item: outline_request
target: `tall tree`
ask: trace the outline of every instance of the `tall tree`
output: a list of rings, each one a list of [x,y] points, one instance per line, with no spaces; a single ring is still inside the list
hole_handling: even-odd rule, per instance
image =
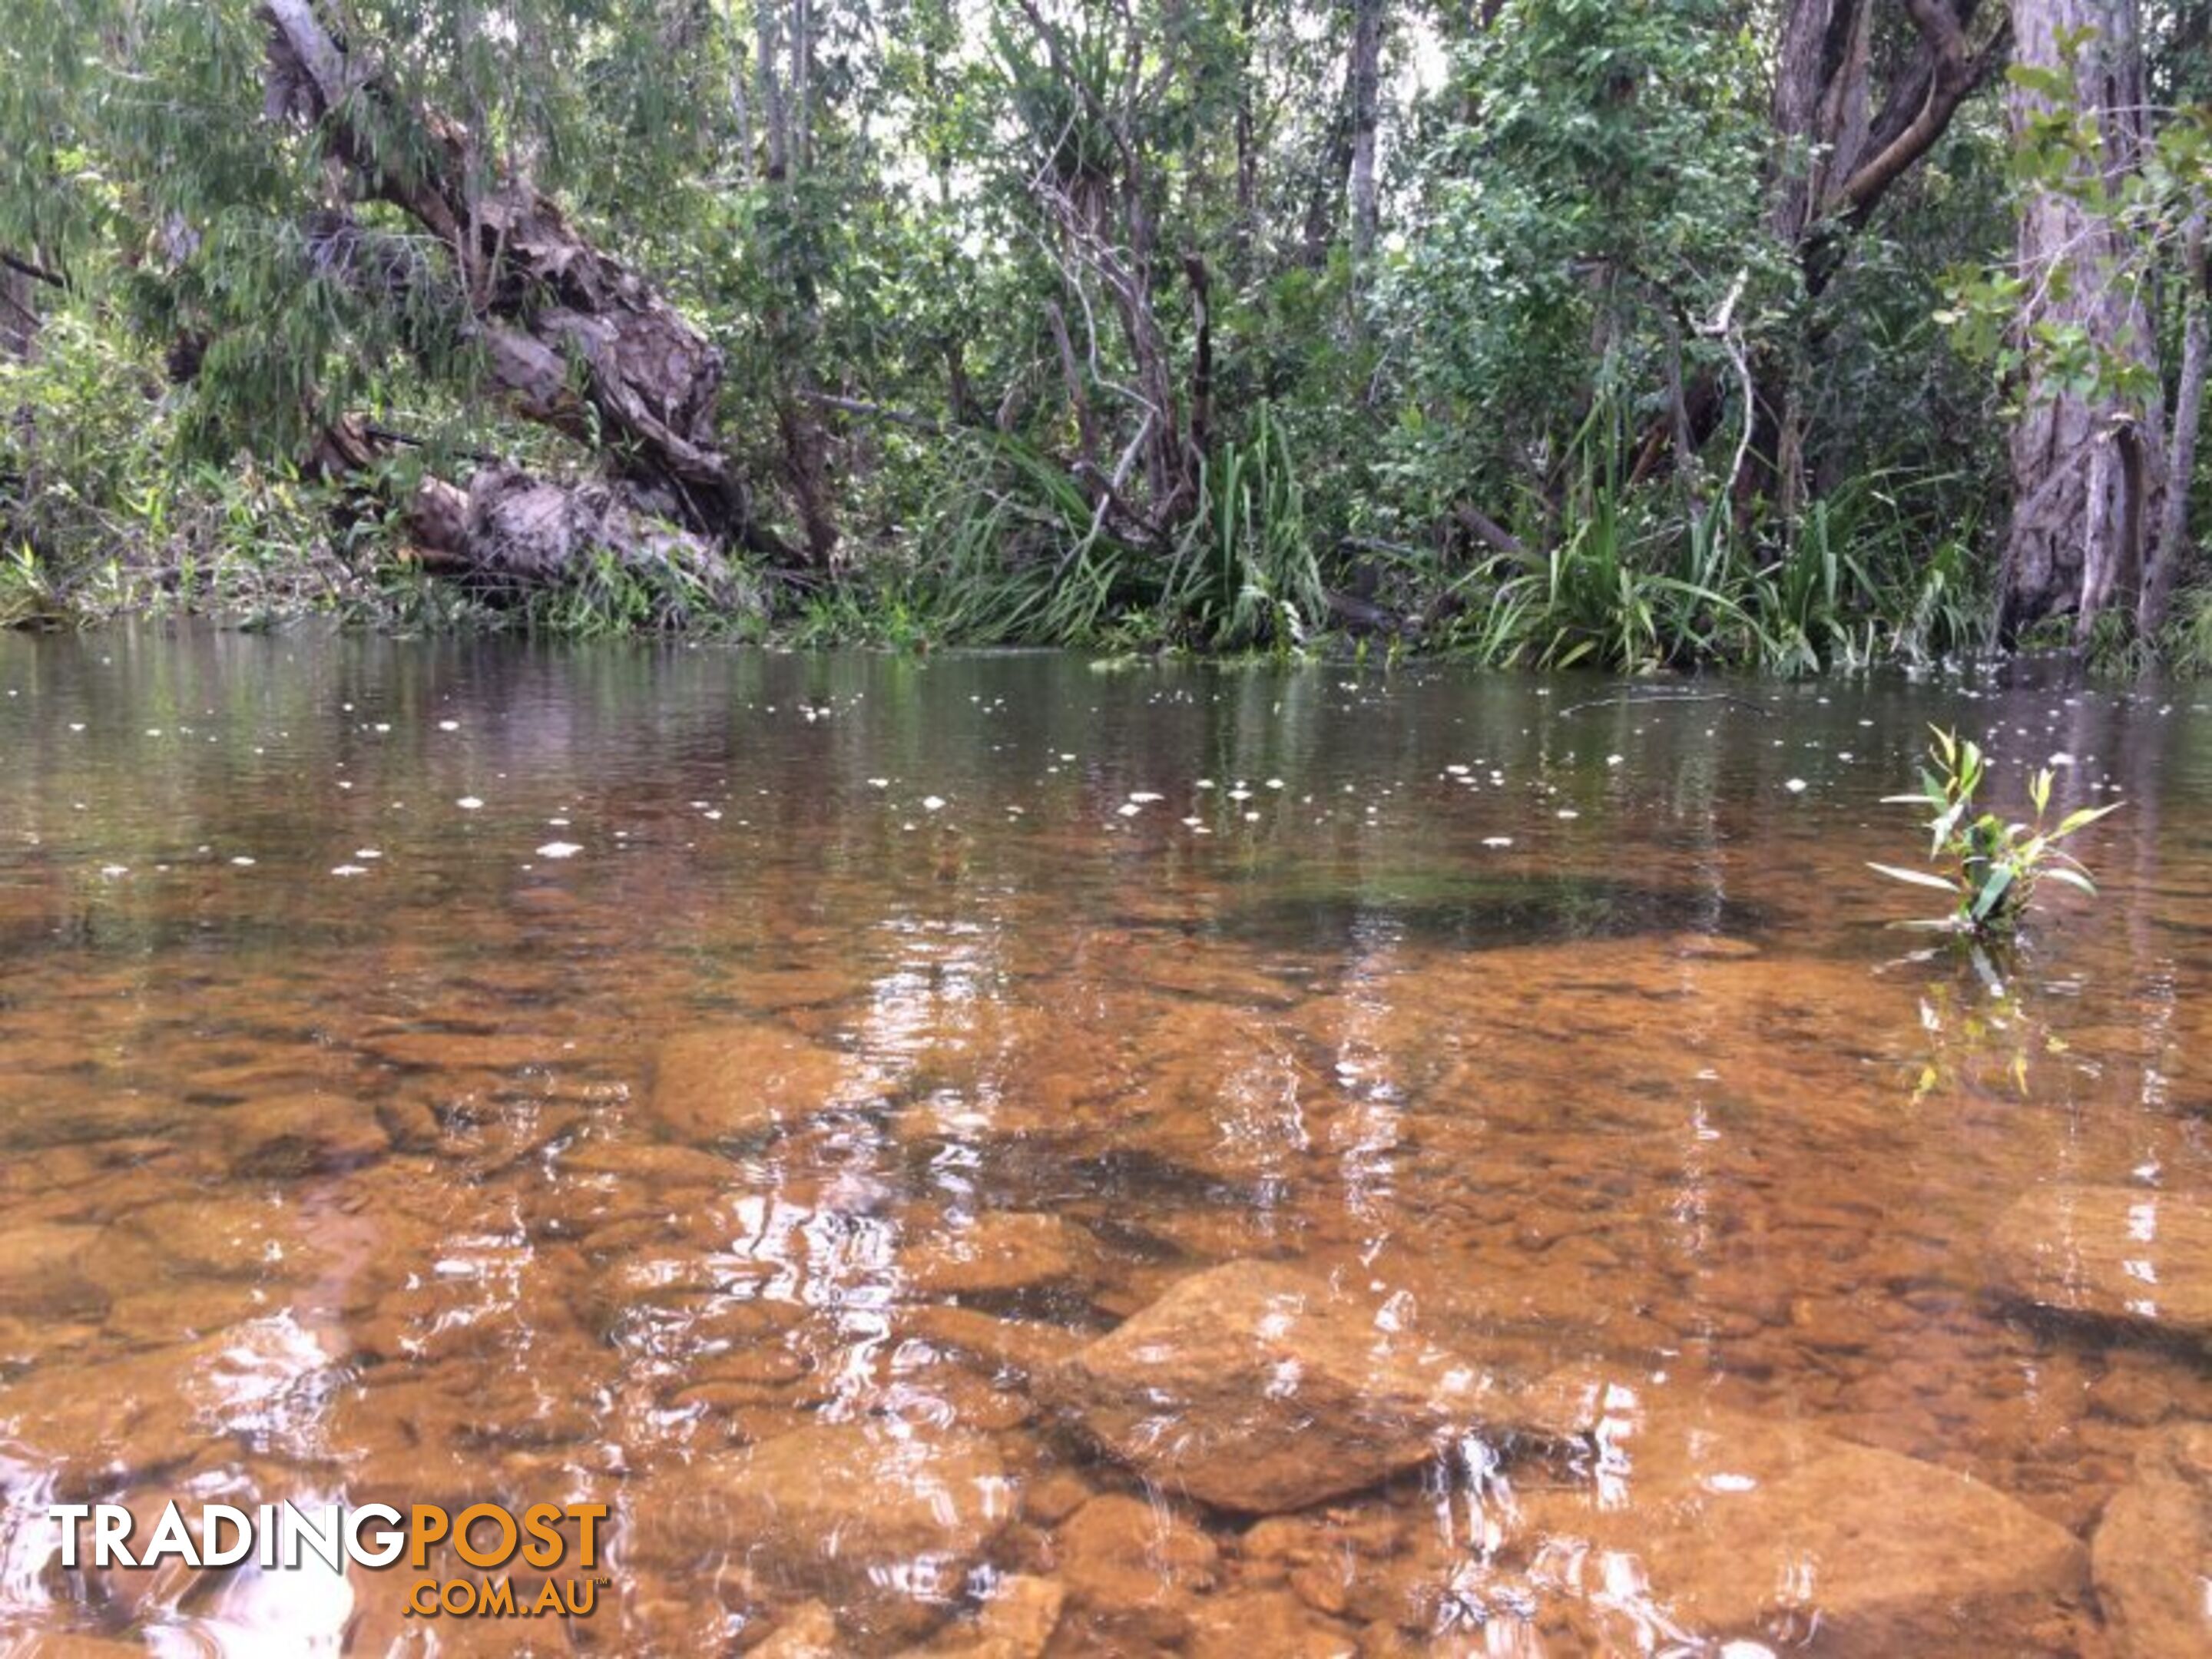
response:
[[[2014,497],[2002,569],[2002,625],[2008,634],[2052,613],[2073,611],[2075,641],[2086,644],[2100,615],[2118,599],[2131,603],[2143,572],[2147,538],[2157,519],[2166,465],[2156,339],[2144,295],[2140,252],[2100,202],[2112,198],[2142,163],[2148,122],[2138,16],[2134,0],[2014,0],[2014,127],[2021,138],[2050,134],[2057,113],[2072,135],[2062,176],[2029,191],[2020,211],[2017,256],[2023,295],[2019,322],[2022,334],[2045,349],[2031,352],[2025,407],[2010,442]]]
[[[2010,40],[2010,20],[2000,10],[1993,25],[1981,25],[1979,0],[1907,0],[1886,7],[1873,0],[1790,0],[1782,13],[1772,106],[1779,161],[1769,216],[1771,230],[1796,261],[1808,296],[1820,296],[1838,273],[1854,230],[1866,226],[1887,196],[1938,143],[1966,103],[2004,63]],[[1789,348],[1771,348],[1759,355],[1760,459],[1786,520],[1795,515],[1808,494],[1804,476],[1805,417],[1799,395],[1799,366]]]
[[[1381,97],[1381,65],[1386,17],[1385,0],[1352,0],[1353,22],[1347,67],[1351,133],[1347,188],[1351,220],[1351,252],[1356,276],[1364,286],[1370,271],[1378,229],[1380,209],[1377,154]]]
[[[2173,398],[2163,505],[2138,607],[2136,629],[2142,637],[2155,639],[2166,625],[2174,591],[2190,550],[2190,508],[2203,416],[2208,375],[2212,374],[2212,253],[2208,253],[2208,209],[2201,204],[2189,217],[2181,234],[2181,255],[2175,283],[2181,295],[2180,355]]]

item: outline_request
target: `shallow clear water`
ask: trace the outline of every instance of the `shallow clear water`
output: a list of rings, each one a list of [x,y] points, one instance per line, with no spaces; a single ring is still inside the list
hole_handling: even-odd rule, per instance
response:
[[[1832,1539],[1775,1545],[1795,1588],[1743,1601],[1682,1504],[1770,1430],[1900,1456],[1836,1462],[1832,1480],[1899,1506],[1868,1559],[1905,1557],[1965,1653],[2093,1648],[2112,1612],[2071,1560],[2041,1584],[1968,1587],[1913,1527],[1929,1467],[1974,1477],[2008,1526],[2042,1518],[2086,1545],[2141,1457],[2212,1413],[2212,1371],[2156,1293],[2124,1320],[2029,1315],[1990,1242],[2008,1211],[2039,1192],[2134,1188],[2151,1211],[2212,1193],[2205,988],[2212,977],[2212,721],[2197,695],[1874,682],[1624,706],[1661,688],[1356,670],[1097,672],[1066,656],[802,657],[148,633],[0,641],[0,1646],[82,1651],[708,1651],[838,1616],[837,1647],[1004,1653],[1686,1651],[1698,1639],[1892,1641]],[[1687,1485],[1650,1458],[1471,1429],[1447,1455],[1270,1519],[1114,1456],[1046,1378],[1073,1352],[1208,1267],[1256,1258],[1308,1272],[1342,1317],[1522,1389],[1564,1373],[1632,1416],[1694,1424]],[[45,1505],[116,1498],[151,1518],[165,1501],[606,1502],[610,1580],[592,1618],[538,1627],[404,1618],[400,1577],[64,1570]],[[2003,781],[2057,751],[2069,797],[2128,802],[2083,839],[2104,899],[2058,895],[2001,987],[1884,925],[1918,903],[1863,866],[1921,851],[1910,810],[1875,804],[1908,783],[1930,720],[1988,735]],[[757,1503],[778,1440],[808,1449],[819,1502]]]

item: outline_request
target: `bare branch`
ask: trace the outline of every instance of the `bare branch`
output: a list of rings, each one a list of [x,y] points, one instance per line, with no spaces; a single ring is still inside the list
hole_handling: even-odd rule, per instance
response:
[[[1841,186],[1840,204],[1854,220],[1863,221],[1888,187],[1941,138],[1959,107],[1983,84],[2004,59],[2010,43],[2009,17],[2002,20],[1991,39],[1978,52],[1970,49],[1960,12],[1954,9],[1954,0],[1905,0],[1905,8],[1921,34],[1923,56],[1929,66],[1925,94],[1914,118],[1871,158],[1860,166]]]

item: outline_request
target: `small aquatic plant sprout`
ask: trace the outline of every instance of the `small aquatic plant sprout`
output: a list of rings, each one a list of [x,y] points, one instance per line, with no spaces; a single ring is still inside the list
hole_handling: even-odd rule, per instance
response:
[[[2033,775],[2027,793],[2035,814],[2032,822],[2006,821],[1994,812],[1976,811],[1976,797],[1988,775],[1984,755],[1978,744],[1943,728],[1931,728],[1930,768],[1923,770],[1920,792],[1884,798],[1886,802],[1920,805],[1930,811],[1930,860],[1944,867],[1940,872],[1869,862],[1869,867],[1893,878],[1944,892],[1954,903],[1949,915],[1903,924],[1954,932],[1978,939],[2010,935],[2043,878],[2059,880],[2093,896],[2097,892],[2086,868],[2058,843],[2117,808],[2118,803],[2075,810],[2051,826],[2046,823],[2054,774],[2047,766]]]

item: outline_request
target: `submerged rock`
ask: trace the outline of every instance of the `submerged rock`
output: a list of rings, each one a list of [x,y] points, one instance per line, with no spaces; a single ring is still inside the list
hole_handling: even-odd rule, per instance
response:
[[[1083,1338],[1058,1326],[1031,1321],[1004,1319],[957,1307],[927,1306],[913,1310],[902,1319],[902,1328],[931,1343],[971,1355],[990,1366],[1035,1376],[1060,1364],[1084,1346]]]
[[[765,1602],[812,1597],[836,1608],[842,1629],[864,1645],[918,1638],[944,1620],[1012,1516],[1012,1498],[1000,1457],[988,1441],[960,1433],[928,1435],[880,1425],[844,1424],[812,1426],[648,1478],[624,1505],[630,1554],[657,1570],[724,1578],[751,1600]]]
[[[281,1179],[343,1172],[377,1160],[391,1150],[392,1140],[371,1108],[335,1093],[306,1093],[260,1098],[222,1110],[215,1127],[230,1148],[232,1172],[246,1178]]]
[[[840,1638],[834,1612],[818,1601],[809,1601],[785,1617],[764,1643],[752,1651],[757,1659],[839,1659]]]
[[[2182,1659],[2212,1652],[2212,1426],[2191,1425],[2163,1438],[2139,1458],[2135,1477],[2109,1502],[2094,1539],[2093,1564],[2098,1601],[2121,1654],[2130,1659]]]
[[[906,1650],[898,1659],[1041,1659],[1058,1629],[1066,1593],[1056,1581],[1032,1576],[1012,1575],[997,1578],[974,1618],[948,1625],[925,1644]]]
[[[1796,1423],[1768,1421],[1632,1386],[1593,1382],[1585,1395],[1600,1452],[1595,1480],[1572,1490],[1533,1490],[1522,1498],[1528,1535],[1541,1539],[1537,1565],[1601,1619],[1625,1620],[1620,1632],[1672,1630],[1700,1640],[1816,1645],[1822,1653],[1924,1656],[2073,1651],[2087,1575],[2087,1553],[2069,1532],[1991,1487],[1950,1468],[1832,1437]]]
[[[930,1237],[908,1255],[903,1264],[910,1288],[924,1297],[1010,1295],[1068,1282],[1081,1276],[1086,1255],[1080,1230],[1060,1218],[1048,1214],[991,1212],[979,1216],[965,1225]]]
[[[2034,1190],[2013,1205],[1992,1231],[1990,1248],[1992,1278],[2002,1292],[2051,1312],[2111,1322],[2212,1343],[2212,1201],[2140,1187],[2064,1185]]]
[[[1184,1650],[1193,1659],[1254,1659],[1263,1654],[1269,1659],[1353,1659],[1360,1645],[1348,1627],[1310,1609],[1297,1595],[1284,1590],[1251,1590],[1235,1593],[1202,1603],[1194,1618],[1193,1633]]]
[[[1197,1273],[1041,1379],[1045,1399],[1077,1417],[1091,1437],[1153,1481],[1217,1507],[1255,1514],[1291,1510],[1362,1488],[1425,1462],[1446,1431],[1477,1424],[1548,1433],[1551,1426],[1466,1364],[1407,1334],[1390,1331],[1327,1282],[1287,1267],[1244,1260]]]
[[[373,1058],[407,1069],[507,1072],[550,1065],[562,1059],[568,1045],[557,1038],[536,1035],[418,1030],[380,1032],[362,1039],[360,1049]]]
[[[1060,1622],[1066,1596],[1065,1589],[1052,1579],[1030,1575],[1010,1575],[999,1581],[977,1618],[979,1646],[990,1654],[1009,1659],[1035,1659],[1044,1651]]]
[[[689,1032],[665,1042],[656,1058],[650,1108],[653,1115],[672,1137],[695,1145],[751,1134],[799,1121],[838,1099],[849,1081],[847,1058],[788,1030],[763,1023]]]
[[[102,1228],[59,1222],[30,1222],[0,1229],[0,1312],[59,1320],[78,1312],[96,1312],[106,1305],[108,1292],[100,1259],[109,1241]]]
[[[1064,1522],[1054,1539],[1058,1579],[1095,1628],[1124,1645],[1149,1649],[1174,1646],[1188,1635],[1194,1598],[1213,1587],[1219,1567],[1218,1547],[1204,1533],[1165,1507],[1127,1496],[1106,1495],[1088,1502]]]
[[[0,1435],[52,1476],[55,1492],[66,1500],[128,1480],[152,1478],[248,1436],[258,1449],[279,1455],[300,1455],[317,1444],[336,1366],[314,1337],[283,1315],[253,1320],[190,1343],[173,1345],[47,1376],[36,1369],[14,1379],[0,1403]]]

